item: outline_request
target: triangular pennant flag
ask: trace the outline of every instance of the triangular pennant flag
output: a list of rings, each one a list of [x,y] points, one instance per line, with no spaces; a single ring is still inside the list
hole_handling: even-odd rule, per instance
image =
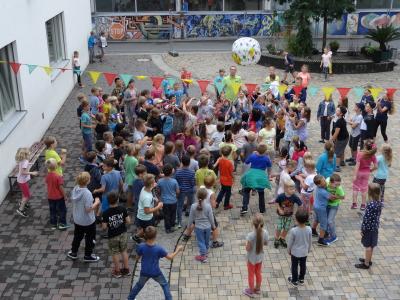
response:
[[[154,87],[157,89],[159,89],[162,81],[163,81],[164,78],[162,77],[151,77],[152,82]]]
[[[384,88],[380,88],[380,87],[378,88],[372,88],[368,89],[371,91],[371,94],[375,100],[377,99],[380,93],[383,89]]]
[[[222,82],[223,81],[218,81],[214,83],[215,86],[219,94],[220,93],[223,91],[224,85]]]
[[[347,96],[351,88],[343,87],[339,88],[337,88],[338,91],[342,99]]]
[[[169,77],[167,78],[169,86],[172,88],[176,81],[176,79],[172,77]]]
[[[193,79],[182,79],[182,81],[188,84],[189,84],[193,83]]]
[[[296,96],[299,96],[303,88],[302,86],[293,86],[293,90],[294,90]]]
[[[106,80],[106,81],[110,87],[113,84],[114,80],[117,76],[117,74],[116,73],[112,73],[104,72],[103,75]]]
[[[199,86],[200,90],[202,94],[206,91],[208,84],[209,86],[210,80],[197,80],[197,82]]]
[[[247,83],[245,84],[247,89],[248,95],[252,95],[255,90],[257,86],[257,84],[249,83]]]
[[[262,91],[260,92],[264,92],[268,90],[270,86],[270,84],[268,83],[263,83],[261,86],[260,90]]]
[[[29,64],[27,65],[28,69],[30,75],[37,67],[37,65],[33,65]]]
[[[143,80],[147,78],[147,76],[139,75],[138,76],[134,76],[139,80]]]
[[[128,74],[121,74],[119,75],[123,82],[124,82],[125,86],[126,86],[130,83],[129,82],[133,77],[132,75]]]
[[[278,85],[280,86],[278,87],[280,96],[283,96],[284,94],[287,90],[288,86],[284,84],[280,84],[282,85]]]
[[[6,61],[0,60],[0,63],[6,63]]]
[[[394,94],[397,90],[396,88],[387,88],[386,91],[388,97],[391,98],[392,98]]]
[[[331,96],[335,88],[333,87],[322,87],[322,90],[324,94],[325,98],[325,99],[329,99]]]
[[[42,66],[42,68],[46,73],[49,77],[50,76],[53,70],[51,67],[47,66]]]
[[[9,64],[15,74],[17,74],[20,68],[21,64],[19,63],[13,62],[9,62]]]
[[[102,73],[101,72],[93,71],[87,71],[87,72],[93,83],[94,84],[96,84],[99,78]]]
[[[353,88],[353,90],[354,94],[358,97],[362,97],[364,92],[364,88],[362,87],[357,87]]]
[[[309,96],[313,96],[313,97],[318,93],[319,89],[318,87],[314,86],[310,86],[307,88],[307,92],[311,95]]]
[[[66,70],[69,70],[66,68],[62,68],[60,69],[63,74]],[[81,73],[81,70],[78,70],[79,74]]]

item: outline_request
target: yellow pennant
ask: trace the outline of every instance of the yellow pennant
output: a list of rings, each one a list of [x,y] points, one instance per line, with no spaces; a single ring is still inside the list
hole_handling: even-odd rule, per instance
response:
[[[0,63],[6,63],[6,61],[0,60]]]
[[[51,67],[47,66],[43,66],[42,68],[46,73],[49,77],[50,76],[52,72],[53,69]]]
[[[96,84],[99,78],[102,73],[101,72],[93,71],[89,71],[87,72],[93,83],[94,84]]]
[[[288,86],[284,84],[280,84],[282,85],[279,85],[279,92],[280,96],[284,96],[283,95],[287,90]]]
[[[383,88],[372,88],[368,89],[370,90],[372,97],[373,95],[374,100],[378,100],[377,99],[379,95],[383,90]]]
[[[323,87],[322,90],[326,99],[329,99],[335,89],[334,87]]]
[[[182,81],[189,84],[193,83],[193,79],[183,79]]]
[[[147,78],[147,76],[140,75],[138,76],[134,76],[139,80],[143,80]]]

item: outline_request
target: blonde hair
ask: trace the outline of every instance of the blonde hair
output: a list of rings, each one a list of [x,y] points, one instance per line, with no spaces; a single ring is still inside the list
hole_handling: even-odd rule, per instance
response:
[[[48,170],[49,169],[50,171],[54,171],[57,167],[57,161],[53,158],[48,158],[50,159],[46,160],[45,164]]]
[[[386,162],[389,167],[390,167],[392,162],[393,154],[392,148],[387,144],[383,144],[381,148],[381,151]]]
[[[289,180],[284,181],[284,188],[290,188],[295,187],[295,182],[291,179],[287,179]]]
[[[309,169],[313,169],[314,170],[316,165],[314,161],[315,160],[305,159],[304,160],[304,166]]]
[[[90,181],[90,174],[87,172],[82,172],[79,174],[78,175],[76,179],[76,183],[80,186],[87,186],[87,185]]]
[[[256,254],[258,254],[261,252],[262,252],[264,242],[263,239],[263,230],[264,222],[263,217],[261,214],[257,213],[253,218],[253,221],[252,221],[254,228],[255,226],[256,234]]]
[[[152,141],[153,146],[160,144],[163,144],[165,139],[164,135],[162,134],[156,134],[153,139],[153,143]]]
[[[306,151],[303,156],[304,161],[309,160],[313,160],[313,157],[311,152],[310,151]]]
[[[30,152],[29,148],[19,148],[16,153],[15,158],[16,162],[20,162],[29,158]]]
[[[107,98],[110,102],[117,101],[118,101],[118,98],[115,96],[111,96]]]

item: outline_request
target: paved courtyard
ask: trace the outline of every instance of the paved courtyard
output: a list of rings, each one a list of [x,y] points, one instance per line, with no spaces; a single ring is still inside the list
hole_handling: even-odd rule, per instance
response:
[[[64,232],[52,231],[48,225],[48,207],[43,177],[45,173],[42,167],[41,176],[32,180],[32,213],[27,220],[14,215],[19,194],[8,196],[0,206],[0,299],[125,299],[130,288],[131,278],[115,279],[110,276],[111,261],[107,253],[107,242],[99,237],[95,251],[101,258],[100,262],[89,265],[64,259],[71,243],[73,232],[72,228]],[[400,237],[398,233],[400,228],[400,211],[398,179],[400,174],[400,163],[395,158],[386,187],[385,207],[382,214],[379,244],[374,254],[374,265],[368,270],[355,270],[354,265],[363,254],[360,238],[360,218],[356,211],[350,209],[352,167],[344,167],[341,174],[347,195],[337,216],[338,241],[329,248],[321,248],[314,245],[308,260],[308,269],[305,286],[294,289],[288,285],[286,279],[289,274],[289,257],[284,249],[274,249],[272,245],[267,247],[263,270],[262,299],[400,299]],[[221,230],[221,238],[225,243],[224,247],[211,250],[208,264],[200,264],[194,261],[197,248],[194,237],[186,244],[179,240],[180,233],[166,236],[160,226],[159,242],[171,251],[177,243],[185,245],[184,253],[176,257],[172,264],[167,261],[162,262],[163,272],[169,277],[174,299],[247,299],[240,294],[247,281],[244,242],[245,236],[251,229],[251,215],[239,217],[241,198],[237,191],[239,187],[237,179],[232,198],[236,208],[230,211],[216,211]],[[225,53],[199,54],[193,53],[174,58],[167,56],[108,55],[105,63],[90,65],[92,70],[141,75],[159,75],[166,71],[173,73],[186,65],[196,79],[212,79],[220,67],[228,68],[232,63],[230,56]],[[82,168],[78,160],[80,145],[78,122],[76,115],[76,94],[82,90],[76,88],[71,93],[46,134],[57,136],[60,148],[67,148],[69,152],[65,173],[66,188],[69,192],[74,185],[74,177]],[[335,75],[324,86],[349,87],[362,86],[368,83],[381,87],[400,87],[399,68],[392,73],[345,75]],[[309,97],[307,101],[313,112],[308,145],[315,157],[322,153],[322,145],[318,144],[319,130],[315,114],[318,103],[323,97],[319,92],[315,97]],[[259,83],[265,76],[265,68],[258,66],[238,67],[244,82]],[[389,119],[388,134],[397,158],[400,143],[397,131],[400,124],[398,111]],[[149,282],[137,299],[162,299],[161,290],[156,284]],[[276,218],[275,210],[270,208],[265,215],[266,227],[272,237]],[[312,85],[322,86],[320,74],[313,74]],[[98,83],[107,93],[112,90],[101,78]],[[138,81],[139,89],[150,87],[150,81]],[[92,85],[87,77],[83,91],[88,94]],[[251,197],[251,212],[257,212],[256,198]],[[352,92],[349,96],[352,104],[358,100]],[[133,242],[129,243],[129,251],[133,253]],[[138,58],[148,58],[152,61],[137,61]],[[193,94],[197,96],[199,91],[195,86]],[[72,204],[68,203],[69,217]],[[379,133],[378,144],[383,143]],[[131,262],[132,269],[134,264],[133,256]],[[335,93],[334,101],[339,97]],[[61,76],[71,76],[67,73]]]

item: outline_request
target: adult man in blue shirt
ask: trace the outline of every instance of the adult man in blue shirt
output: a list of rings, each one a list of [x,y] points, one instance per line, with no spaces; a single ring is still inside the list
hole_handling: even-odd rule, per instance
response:
[[[97,42],[97,38],[96,38],[94,33],[92,30],[90,33],[90,36],[88,40],[89,58],[89,63],[94,63],[94,48]]]

